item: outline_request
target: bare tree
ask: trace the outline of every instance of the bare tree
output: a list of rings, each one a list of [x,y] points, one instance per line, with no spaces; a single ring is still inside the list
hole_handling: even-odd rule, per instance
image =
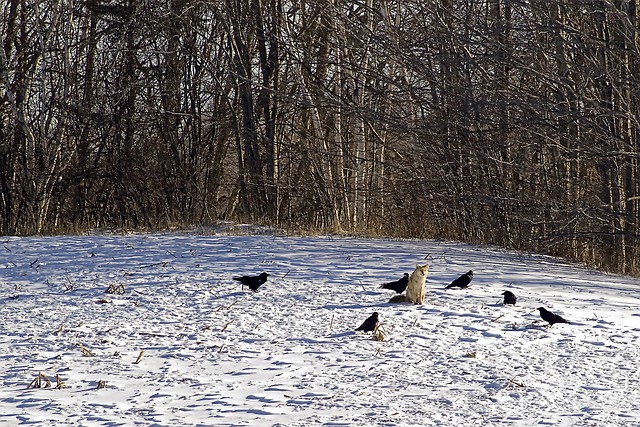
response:
[[[638,5],[634,2],[527,2],[451,0],[367,0],[362,2],[275,0],[63,1],[7,0],[0,11],[2,34],[0,57],[0,192],[1,232],[26,234],[103,227],[160,228],[238,219],[296,228],[457,239],[551,253],[624,273],[640,274],[639,93]]]

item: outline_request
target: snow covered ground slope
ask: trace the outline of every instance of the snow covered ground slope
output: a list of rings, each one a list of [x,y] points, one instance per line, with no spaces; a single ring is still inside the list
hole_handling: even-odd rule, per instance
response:
[[[0,247],[0,425],[115,426],[314,425],[357,426],[640,426],[640,281],[563,264],[553,259],[454,243],[353,238],[201,235],[194,233],[4,238]],[[388,304],[393,293],[378,286],[412,271],[417,263],[429,263],[425,305]],[[354,329],[377,310],[386,339],[379,341]],[[256,294],[232,280],[232,276],[264,272],[271,275]],[[573,323],[545,327],[536,308],[542,306],[565,317]],[[475,273],[470,289],[445,291],[444,286],[469,269]],[[520,298],[516,307],[501,305],[501,293],[508,288]]]

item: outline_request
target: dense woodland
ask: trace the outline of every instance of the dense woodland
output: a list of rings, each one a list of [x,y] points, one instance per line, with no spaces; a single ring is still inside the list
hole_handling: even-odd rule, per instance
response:
[[[232,220],[250,221],[296,230],[323,230],[419,237],[449,238],[559,255],[613,271],[640,275],[640,92],[639,7],[635,0],[214,0],[3,0],[0,12],[0,234],[64,233],[96,228],[155,229]]]

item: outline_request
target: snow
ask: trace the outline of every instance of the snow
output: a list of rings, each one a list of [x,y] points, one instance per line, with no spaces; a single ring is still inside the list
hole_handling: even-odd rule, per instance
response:
[[[569,265],[552,258],[449,242],[261,235],[208,235],[184,233],[35,237],[3,237],[0,258],[0,425],[53,424],[59,426],[211,426],[215,425],[440,426],[624,426],[640,425],[640,309],[640,281]],[[425,305],[389,304],[393,293],[378,286],[412,271],[417,264],[429,263]],[[353,330],[375,311],[380,312],[384,341]],[[264,272],[271,273],[268,281],[254,294],[230,277]],[[546,327],[535,308],[543,306],[573,322]],[[475,274],[470,289],[443,290],[450,281],[471,269]],[[508,288],[519,297],[517,306],[502,306],[500,294]],[[32,387],[40,372],[51,381],[51,387]],[[122,285],[125,294],[104,292]],[[65,386],[56,388],[56,374]]]

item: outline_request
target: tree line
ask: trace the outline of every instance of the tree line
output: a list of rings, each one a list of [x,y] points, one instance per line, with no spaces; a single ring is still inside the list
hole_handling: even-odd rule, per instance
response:
[[[636,1],[390,0],[51,0],[6,0],[0,11],[1,42],[0,55],[0,234],[61,233],[97,228],[154,229],[229,219],[265,223],[289,229],[358,232],[396,236],[456,239],[558,255],[621,273],[640,274],[639,78],[640,72],[638,5]]]

